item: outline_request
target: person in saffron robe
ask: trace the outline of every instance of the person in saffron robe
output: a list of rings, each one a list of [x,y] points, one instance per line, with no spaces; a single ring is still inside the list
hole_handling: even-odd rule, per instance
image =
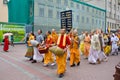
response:
[[[66,35],[69,37],[70,41],[72,40],[73,30],[72,28],[69,33]],[[71,48],[67,49],[67,60],[70,61],[70,49]],[[72,46],[71,43],[70,46]]]
[[[109,34],[105,34],[107,35],[104,35],[104,41],[105,43],[104,52],[108,57],[111,52],[111,39]]]
[[[54,58],[52,54],[53,53],[48,50],[48,51],[49,52],[45,53],[44,58],[44,65],[45,67],[49,65],[50,64],[54,63]],[[45,42],[46,47],[49,47],[47,48],[51,47],[52,43],[53,43],[51,33],[52,32],[48,31],[47,30],[46,35],[47,36]]]
[[[82,56],[84,53],[84,44],[85,32],[82,32],[82,33],[79,38],[80,38],[80,50]]]
[[[52,44],[55,45],[57,44],[58,34],[57,34],[55,29],[52,29],[51,35],[52,37]],[[56,60],[56,56],[53,54],[52,54],[54,58],[54,60]],[[51,66],[53,66],[57,63],[52,63]]]
[[[51,34],[54,45],[55,44],[57,43],[58,36],[55,29],[52,29],[52,33]]]
[[[6,52],[8,52],[9,46],[9,41],[8,36],[5,36],[4,41],[3,39],[4,45],[3,51],[4,50]]]
[[[80,59],[79,46],[79,39],[76,28],[73,32],[73,35],[71,39],[73,40],[71,40],[70,53],[70,66],[73,67],[75,66],[75,62],[76,63],[78,67],[80,63]]]
[[[70,42],[69,38],[66,33],[65,29],[61,29],[60,33],[62,34],[59,34],[59,36],[57,42],[57,46],[63,49],[65,52],[64,54],[60,56],[56,56],[57,69],[57,73],[59,76],[59,78],[62,78],[63,77],[66,70],[66,60],[67,54],[67,50],[70,44]]]
[[[86,31],[84,42],[84,56],[87,60],[89,54],[90,46],[90,37]]]

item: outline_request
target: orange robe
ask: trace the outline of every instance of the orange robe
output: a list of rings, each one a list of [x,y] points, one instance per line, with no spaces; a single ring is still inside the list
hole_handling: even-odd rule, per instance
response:
[[[74,36],[76,37],[73,37],[73,41],[71,42],[70,51],[70,65],[72,65],[76,63],[77,65],[80,61],[80,55],[79,48],[78,39],[79,41],[78,36]],[[77,41],[77,42],[76,43],[76,41]]]
[[[51,52],[50,53],[49,49],[47,53],[45,53],[44,60],[44,64],[47,64],[55,62],[54,61],[54,59]],[[46,41],[45,40],[46,46],[46,47],[50,47],[50,44],[52,44],[52,36],[50,35],[48,35]]]
[[[60,74],[65,72],[66,70],[66,62],[67,52],[65,52],[64,55],[60,56],[56,56],[57,70],[57,74]],[[65,49],[67,45],[70,45],[70,41],[68,36],[65,34],[63,35],[59,35],[57,42],[58,47],[63,48],[61,49]]]
[[[57,43],[58,35],[55,33],[50,34],[52,35],[53,44],[54,42],[56,44]]]
[[[88,58],[90,47],[90,37],[89,36],[85,36],[84,43],[84,54],[85,58]]]

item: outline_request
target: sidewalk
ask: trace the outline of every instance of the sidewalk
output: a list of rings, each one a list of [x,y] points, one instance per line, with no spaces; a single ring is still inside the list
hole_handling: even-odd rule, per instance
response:
[[[72,67],[74,68],[69,67],[69,62],[67,62],[67,71],[62,79],[59,79],[57,75],[56,74],[56,67],[50,67],[52,66],[47,67],[43,67],[43,64],[41,62],[33,64],[29,61],[28,60],[28,59],[24,57],[26,50],[27,49],[25,45],[15,45],[15,47],[10,47],[10,48],[9,52],[5,52],[2,50],[2,46],[0,46],[0,80],[114,80],[113,75],[115,72],[115,65],[119,63],[120,61],[120,54],[117,56],[110,56],[108,62],[102,62],[101,64],[93,65],[89,64],[88,61],[82,58],[81,59],[81,63],[79,67]]]

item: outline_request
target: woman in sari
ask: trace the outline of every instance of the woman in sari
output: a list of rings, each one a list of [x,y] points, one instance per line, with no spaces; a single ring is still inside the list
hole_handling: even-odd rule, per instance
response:
[[[25,57],[31,58],[30,59],[30,61],[33,60],[33,55],[34,53],[32,44],[30,42],[31,40],[35,40],[35,37],[33,33],[29,33],[29,38],[27,42],[28,46],[28,47]]]

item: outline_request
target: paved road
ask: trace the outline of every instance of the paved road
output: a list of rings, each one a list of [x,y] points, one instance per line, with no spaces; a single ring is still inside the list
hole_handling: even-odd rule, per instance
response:
[[[72,67],[74,68],[69,67],[69,62],[67,62],[67,71],[62,79],[59,79],[57,75],[56,74],[56,67],[48,66],[50,67],[43,67],[43,64],[41,62],[33,64],[29,61],[28,60],[28,59],[24,57],[26,50],[26,46],[24,45],[15,45],[15,47],[10,47],[10,48],[9,52],[6,52],[2,51],[2,46],[0,46],[0,80],[114,80],[113,75],[115,72],[115,65],[119,63],[117,62],[120,62],[120,54],[117,56],[110,56],[108,62],[102,62],[101,64],[93,65],[89,64],[88,61],[82,58],[81,59],[81,63],[79,67]]]

